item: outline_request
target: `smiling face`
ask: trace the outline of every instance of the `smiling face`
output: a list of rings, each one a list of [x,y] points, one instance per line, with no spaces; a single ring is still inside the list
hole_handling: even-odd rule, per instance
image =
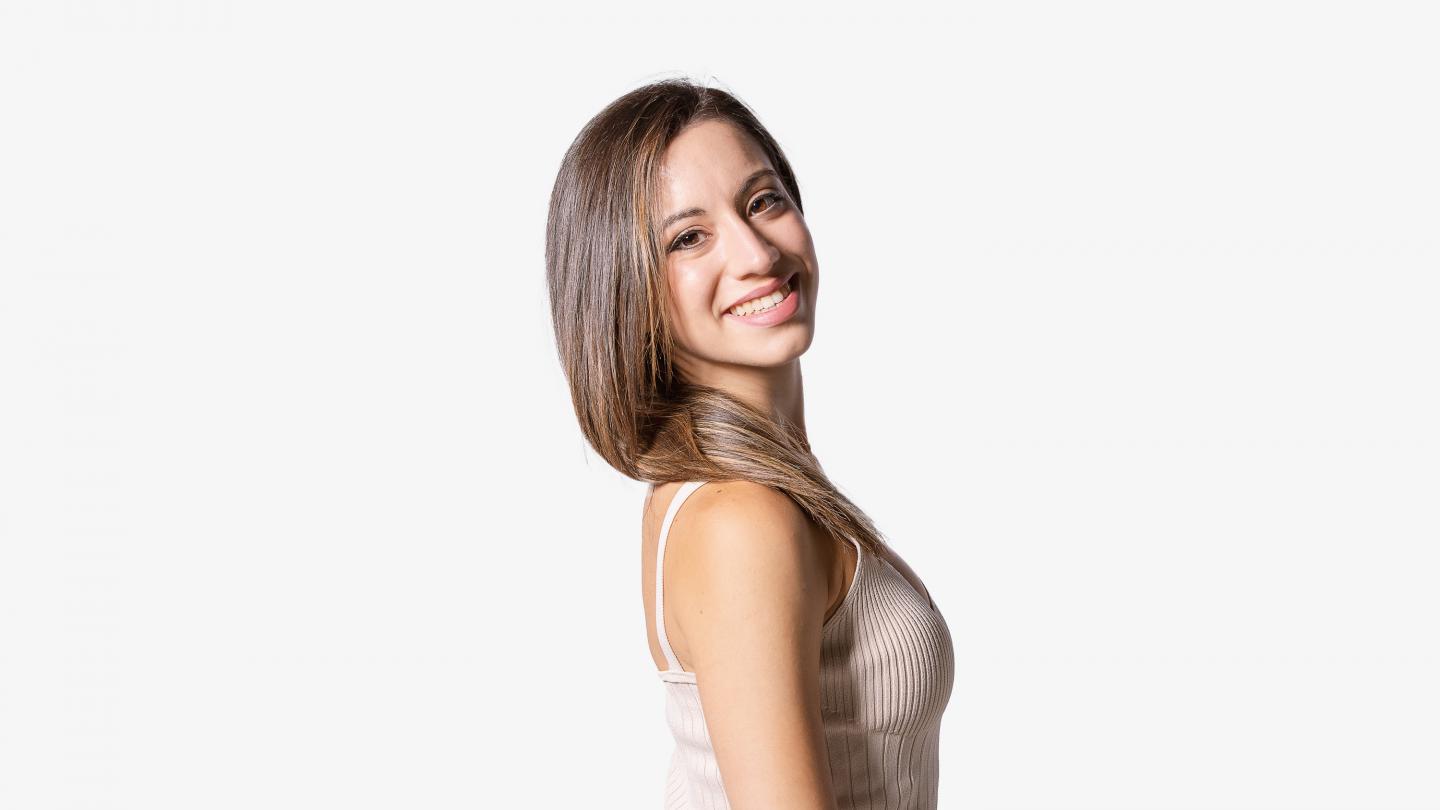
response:
[[[807,350],[813,338],[819,279],[813,241],[803,216],[794,205],[764,151],[750,135],[726,120],[705,120],[687,127],[669,144],[661,164],[660,239],[671,296],[668,302],[677,346],[676,361],[687,378],[700,383],[738,367],[772,368],[789,365]],[[731,307],[748,302],[736,315]]]

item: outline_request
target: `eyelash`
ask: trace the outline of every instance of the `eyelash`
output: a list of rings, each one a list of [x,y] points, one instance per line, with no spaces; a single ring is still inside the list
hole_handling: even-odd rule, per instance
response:
[[[777,192],[772,191],[768,191],[751,201],[753,203],[770,197],[774,201],[768,210],[772,209],[785,203],[785,198]],[[668,252],[672,252],[678,250],[690,250],[696,246],[684,247],[679,243],[688,236],[698,232],[694,230],[687,230],[677,236],[671,244]]]

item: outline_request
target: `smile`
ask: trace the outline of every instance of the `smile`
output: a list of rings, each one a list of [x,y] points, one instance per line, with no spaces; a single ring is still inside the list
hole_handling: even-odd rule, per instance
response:
[[[779,304],[791,290],[788,281],[775,291],[769,294],[755,298],[737,305],[728,311],[739,316],[747,316],[751,314],[768,310]]]
[[[798,311],[799,301],[798,289],[799,285],[799,277],[798,272],[772,293],[738,304],[725,313],[725,319],[733,319],[748,326],[771,326],[787,321]]]

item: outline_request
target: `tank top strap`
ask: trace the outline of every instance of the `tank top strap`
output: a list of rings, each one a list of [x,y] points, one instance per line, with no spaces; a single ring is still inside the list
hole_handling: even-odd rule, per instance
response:
[[[672,498],[663,521],[658,538],[655,566],[655,624],[657,637],[670,669],[683,671],[669,643],[664,624],[663,573],[664,555],[669,529],[680,507],[689,495],[707,482],[701,481],[692,481],[683,483]]]

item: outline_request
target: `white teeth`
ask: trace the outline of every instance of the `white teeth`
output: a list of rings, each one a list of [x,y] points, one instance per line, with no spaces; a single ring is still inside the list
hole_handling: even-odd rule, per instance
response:
[[[788,281],[772,293],[744,302],[731,308],[729,312],[738,316],[743,316],[770,309],[779,304],[790,293],[790,287]]]

